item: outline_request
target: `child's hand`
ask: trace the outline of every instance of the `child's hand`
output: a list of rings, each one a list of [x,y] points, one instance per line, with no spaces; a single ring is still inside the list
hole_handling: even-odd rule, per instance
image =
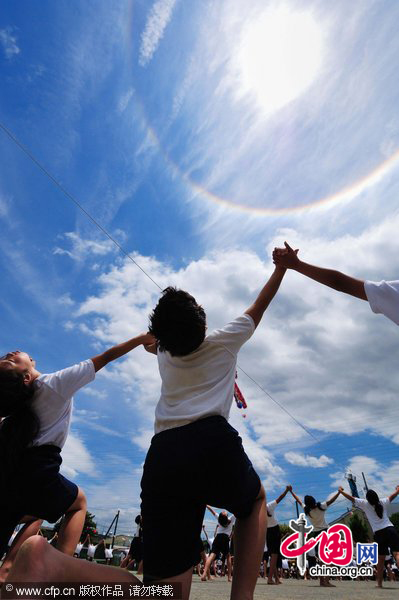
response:
[[[145,349],[148,352],[156,355],[157,353],[157,340],[152,334],[148,333],[147,334],[143,334],[143,337],[144,341],[142,342]]]
[[[141,344],[147,349],[146,347],[149,346],[156,344],[156,340],[154,336],[148,332],[146,333],[141,334]]]
[[[341,485],[338,489],[338,490],[341,494],[344,490],[344,489]]]
[[[273,252],[273,261],[276,266],[281,267],[295,269],[299,262],[297,255],[300,249],[293,250],[286,241],[284,243],[286,248],[275,248]]]

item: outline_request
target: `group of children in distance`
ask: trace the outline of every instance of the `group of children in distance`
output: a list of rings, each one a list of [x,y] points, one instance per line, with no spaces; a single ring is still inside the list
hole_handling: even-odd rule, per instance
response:
[[[275,270],[255,300],[242,314],[222,328],[207,334],[205,311],[189,293],[170,287],[166,289],[150,317],[149,331],[79,364],[48,375],[41,374],[29,354],[18,351],[8,353],[0,361],[0,473],[2,493],[0,497],[0,555],[6,549],[7,543],[17,523],[25,523],[13,544],[13,554],[4,561],[0,577],[16,581],[133,582],[135,577],[125,571],[79,561],[72,557],[81,533],[86,510],[86,500],[83,491],[59,474],[61,450],[68,433],[73,393],[93,380],[98,370],[140,345],[157,356],[162,385],[160,398],[155,411],[155,433],[146,457],[141,485],[144,583],[180,581],[184,600],[189,597],[193,566],[198,556],[198,544],[206,505],[223,507],[235,515],[235,566],[231,594],[233,600],[252,600],[264,546],[267,522],[265,492],[258,476],[244,450],[240,436],[228,421],[233,394],[237,355],[242,345],[250,339],[279,288],[287,269],[293,269],[326,285],[368,301],[373,311],[382,313],[399,325],[399,281],[375,283],[358,280],[338,272],[313,266],[300,261],[296,252],[287,244],[273,253]],[[65,514],[56,550],[35,534],[42,519],[53,522]],[[169,552],[168,535],[171,529],[179,532],[179,553]],[[209,467],[209,455],[225,467],[220,472]],[[391,537],[391,551],[399,552],[399,540]]]

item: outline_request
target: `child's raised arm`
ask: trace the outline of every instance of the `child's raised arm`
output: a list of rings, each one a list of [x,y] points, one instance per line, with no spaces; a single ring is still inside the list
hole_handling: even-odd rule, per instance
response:
[[[206,505],[206,507],[211,513],[215,518],[218,518],[218,516],[216,512],[208,505]]]
[[[392,502],[399,494],[399,485],[397,485],[395,490],[389,497],[389,502]]]
[[[285,497],[288,492],[288,491],[292,491],[292,487],[288,485],[287,484],[285,491],[281,493],[279,497],[276,499],[276,503],[279,504],[284,497]]]
[[[327,506],[329,506],[337,499],[341,492],[338,490],[334,496],[327,501],[326,502]]]
[[[296,501],[303,507],[303,503],[300,499],[294,492],[291,487],[291,489],[289,490]]]
[[[115,346],[96,356],[91,359],[93,363],[96,372],[112,361],[124,355],[140,345],[150,345],[155,343],[155,339],[150,333],[143,333],[125,342]]]
[[[259,323],[265,311],[277,292],[286,271],[286,268],[278,265],[277,264],[274,271],[254,302],[244,313],[251,316],[256,328]]]
[[[353,503],[355,502],[355,498],[349,494],[345,492],[342,486],[340,486],[338,490],[338,492],[344,496],[346,498]]]
[[[323,268],[306,263],[300,260],[297,255],[296,251],[291,248],[287,242],[284,242],[285,249],[279,248],[275,248],[273,255],[273,260],[276,265],[286,268],[292,269],[320,283],[339,291],[367,301],[367,298],[364,287],[364,281],[352,277],[335,270]]]

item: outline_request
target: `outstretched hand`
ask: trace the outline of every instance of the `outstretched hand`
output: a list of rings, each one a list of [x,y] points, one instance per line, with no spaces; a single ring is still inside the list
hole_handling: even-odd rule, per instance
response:
[[[291,248],[287,242],[284,242],[285,248],[275,248],[272,255],[274,264],[280,267],[295,269],[299,262],[297,255],[300,249],[295,250]]]

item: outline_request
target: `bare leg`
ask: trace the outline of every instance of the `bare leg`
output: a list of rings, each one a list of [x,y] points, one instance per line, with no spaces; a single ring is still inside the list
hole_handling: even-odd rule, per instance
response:
[[[273,584],[273,575],[276,583],[279,581],[277,569],[277,565],[278,555],[276,554],[271,554],[271,558],[270,563],[268,578],[268,584]]]
[[[231,556],[232,555],[228,554],[227,559],[227,563],[228,581],[231,582],[232,580],[232,565]]]
[[[0,568],[0,584],[4,582],[11,568],[17,553],[22,544],[30,537],[37,534],[43,521],[30,516],[25,516],[21,522],[25,522],[24,526],[18,533],[5,557],[2,565]]]
[[[128,554],[123,560],[120,565],[120,568],[127,568],[127,567],[131,560],[131,556]]]
[[[267,521],[267,516],[265,498],[265,492],[262,485],[260,491],[253,507],[251,514],[245,519],[237,519],[235,527],[235,568],[231,594],[231,600],[253,600],[253,594],[257,579],[257,574],[263,551],[265,540]]]
[[[377,578],[376,576],[377,583],[377,587],[383,588],[383,575],[385,559],[385,555],[379,555],[378,557],[377,572]]]
[[[207,577],[208,577],[208,573],[210,574],[211,565],[216,556],[216,554],[211,552],[208,557],[205,564],[204,571],[201,578],[202,581],[206,581]]]
[[[76,559],[60,552],[51,546],[42,536],[32,536],[22,545],[16,557],[7,579],[8,581],[17,582],[27,581],[32,582],[49,582],[53,581],[66,582],[128,582],[138,584],[142,583],[134,576],[123,569],[88,562]]]
[[[138,565],[137,575],[138,574],[143,574],[143,560],[141,560]]]
[[[77,498],[67,511],[59,532],[57,543],[57,549],[60,551],[72,556],[79,541],[82,532],[86,514],[87,505],[86,498],[82,490],[79,488]]]
[[[177,576],[169,578],[162,579],[162,582],[157,582],[158,584],[171,583],[180,583],[182,586],[182,600],[189,600],[190,593],[192,580],[192,566],[187,571]]]

